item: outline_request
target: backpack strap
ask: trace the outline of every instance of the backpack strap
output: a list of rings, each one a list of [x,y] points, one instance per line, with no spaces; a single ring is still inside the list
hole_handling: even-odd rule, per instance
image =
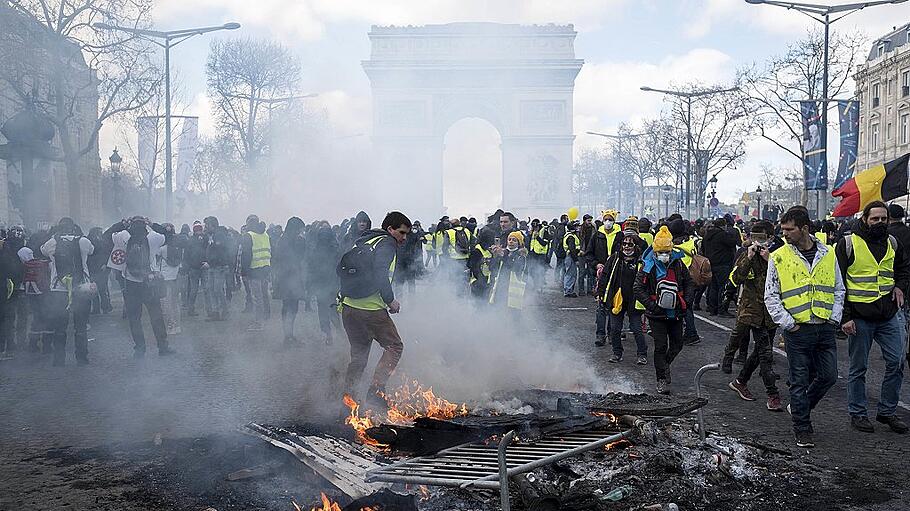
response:
[[[853,258],[853,235],[852,233],[844,238],[845,242],[845,251],[848,259]]]

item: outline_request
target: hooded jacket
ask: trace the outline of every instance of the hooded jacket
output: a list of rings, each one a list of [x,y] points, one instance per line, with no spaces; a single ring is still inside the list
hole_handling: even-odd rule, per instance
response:
[[[276,297],[283,300],[299,300],[305,298],[305,275],[304,268],[307,245],[305,240],[301,235],[305,224],[299,217],[291,217],[287,222],[285,230],[277,240],[272,258],[272,270],[274,277],[274,287]]]
[[[358,239],[372,229],[372,223],[368,214],[364,211],[359,211],[354,220],[350,225],[349,229],[342,241],[343,246],[345,250],[350,249]],[[368,227],[364,230],[360,230],[358,224],[362,222],[366,222]]]
[[[642,256],[642,266],[639,270],[633,287],[635,299],[642,303],[646,309],[646,316],[651,320],[678,321],[683,319],[689,303],[693,300],[695,286],[683,259],[682,251],[674,249],[671,253],[671,260],[665,268],[656,258],[655,253],[649,248]],[[668,311],[658,306],[655,300],[656,290],[660,272],[672,270],[675,275],[681,300],[677,299],[675,311]]]
[[[308,237],[307,264],[307,275],[308,281],[316,293],[327,292],[337,293],[339,287],[338,278],[335,270],[341,256],[339,245],[330,228],[322,227],[315,231],[311,231]]]
[[[733,265],[737,246],[741,245],[741,239],[737,231],[731,227],[723,229],[712,225],[706,229],[704,238],[701,243],[701,250],[704,256],[708,258],[711,263],[712,267],[720,268],[725,267],[729,268]]]
[[[855,317],[870,321],[883,321],[891,319],[897,312],[897,306],[893,299],[893,293],[890,293],[870,303],[856,303],[845,299],[842,320],[842,324],[850,321]],[[887,251],[889,240],[889,235],[884,236],[880,239],[873,239],[869,229],[865,222],[857,220],[853,228],[853,233],[864,240],[876,261],[881,261]],[[894,271],[895,287],[900,288],[906,297],[910,281],[910,265],[906,259],[906,253],[902,244],[898,242],[895,250]],[[847,275],[849,266],[855,261],[855,251],[848,256],[846,249],[846,239],[841,239],[834,248],[845,287],[847,283]]]

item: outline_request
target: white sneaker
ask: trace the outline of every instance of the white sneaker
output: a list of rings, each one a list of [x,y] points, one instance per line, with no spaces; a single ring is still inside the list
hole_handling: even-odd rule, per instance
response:
[[[791,406],[789,403],[786,408],[788,413],[788,414],[792,415]]]

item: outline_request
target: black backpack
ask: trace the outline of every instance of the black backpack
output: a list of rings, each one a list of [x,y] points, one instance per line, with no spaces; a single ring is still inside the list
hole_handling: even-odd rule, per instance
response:
[[[165,261],[169,266],[174,267],[180,266],[181,262],[183,261],[184,251],[182,240],[179,240],[175,235],[166,246],[166,254]]]
[[[342,296],[356,299],[367,297],[377,292],[376,279],[374,268],[374,256],[376,246],[382,242],[383,234],[366,240],[358,240],[351,249],[342,256],[336,268],[336,273],[340,280],[340,292]]]
[[[54,254],[54,262],[57,281],[61,281],[64,277],[69,276],[80,283],[84,273],[82,263],[82,258],[81,249],[79,244],[80,236],[74,236],[70,239],[59,235],[55,237],[56,243]]]
[[[462,228],[463,229],[455,229],[455,242],[454,246],[456,253],[464,255],[470,254],[472,248],[469,234],[467,230]]]
[[[127,271],[131,277],[138,278],[144,280],[147,278],[150,272],[150,251],[147,236],[131,236],[127,243],[125,264]]]

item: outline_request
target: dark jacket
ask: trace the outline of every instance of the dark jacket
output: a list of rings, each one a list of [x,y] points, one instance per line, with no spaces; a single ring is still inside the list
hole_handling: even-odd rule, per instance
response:
[[[89,233],[88,238],[95,248],[92,254],[88,256],[86,263],[88,267],[90,275],[94,275],[104,270],[107,266],[113,247],[111,236],[104,236],[100,228],[92,228]]]
[[[306,298],[305,281],[306,277],[305,268],[307,249],[307,244],[302,234],[304,224],[302,220],[297,217],[291,217],[286,224],[286,229],[277,241],[273,255],[272,273],[274,277],[276,297],[283,300],[298,300]],[[330,233],[333,243],[335,237]]]
[[[191,235],[186,242],[183,261],[184,267],[190,270],[199,270],[205,258],[206,248],[206,238],[204,234],[199,234]]]
[[[897,306],[893,299],[891,293],[871,303],[855,303],[845,299],[842,324],[850,321],[855,317],[870,321],[883,321],[892,318],[897,311]],[[883,258],[888,248],[889,236],[885,236],[878,240],[873,240],[866,224],[858,220],[853,227],[853,234],[859,236],[866,242],[874,258],[879,261]],[[905,252],[902,245],[898,242],[895,252],[894,273],[895,286],[901,289],[906,297],[910,278],[910,265],[906,259]],[[848,256],[846,249],[846,240],[842,239],[836,245],[835,252],[845,285],[847,285],[847,272],[849,267],[855,260],[855,245],[853,253]]]
[[[602,277],[598,280],[596,291],[598,299],[602,300],[606,297],[605,306],[609,312],[613,306],[613,299],[618,289],[622,295],[623,310],[630,312],[634,311],[635,305],[634,285],[638,272],[640,256],[638,252],[628,259],[619,251],[611,256],[606,265]]]
[[[224,226],[219,226],[214,228],[212,232],[206,234],[206,239],[205,260],[211,267],[228,266],[233,266],[235,252],[231,249],[235,246],[230,234]]]
[[[612,247],[608,249],[607,245],[608,239],[605,233],[598,229],[593,235],[589,252],[592,258],[591,260],[596,264],[605,264],[611,255],[617,253],[620,249],[621,244],[624,237],[624,233],[620,229],[616,234],[613,239]]]
[[[5,241],[0,249],[0,266],[2,266],[2,273],[6,276],[0,282],[5,283],[7,279],[13,281],[14,289],[19,287],[23,280],[25,271],[25,267],[18,255],[18,251],[25,246],[23,242],[17,244]],[[4,286],[1,290],[5,300],[7,290]]]
[[[329,227],[323,227],[309,233],[307,240],[307,255],[306,259],[307,281],[317,294],[330,292],[335,293],[340,288],[336,271],[336,267],[341,256],[340,245]],[[388,265],[383,272],[387,281]]]
[[[597,228],[593,224],[588,226],[583,223],[579,229],[580,247],[581,255],[588,259],[593,260],[593,255],[591,252],[593,238]]]
[[[734,228],[730,227],[723,229],[712,225],[706,229],[704,238],[701,243],[701,250],[703,255],[711,262],[712,268],[730,267],[733,265],[737,246],[741,245],[741,239],[738,233]]]
[[[553,230],[554,232],[552,238],[554,241],[553,252],[559,260],[566,257],[566,253],[564,249],[562,241],[566,235],[568,224],[560,222],[556,224]]]
[[[656,263],[649,267],[649,258],[653,258],[653,251],[649,249],[643,256],[643,266],[638,272],[633,289],[635,298],[645,306],[647,318],[654,320],[673,320],[678,321],[682,320],[689,305],[693,300],[695,287],[688,270],[682,259],[682,252],[674,249],[672,258],[668,266],[668,271],[673,269],[678,287],[678,291],[682,298],[676,300],[676,308],[673,312],[672,318],[668,317],[667,311],[659,307],[656,302],[656,288],[658,283]]]
[[[775,328],[775,324],[764,305],[764,293],[768,264],[766,260],[756,253],[751,259],[748,254],[748,250],[744,249],[735,262],[731,278],[733,284],[741,288],[741,292],[737,306],[737,321],[752,327],[761,328]]]

